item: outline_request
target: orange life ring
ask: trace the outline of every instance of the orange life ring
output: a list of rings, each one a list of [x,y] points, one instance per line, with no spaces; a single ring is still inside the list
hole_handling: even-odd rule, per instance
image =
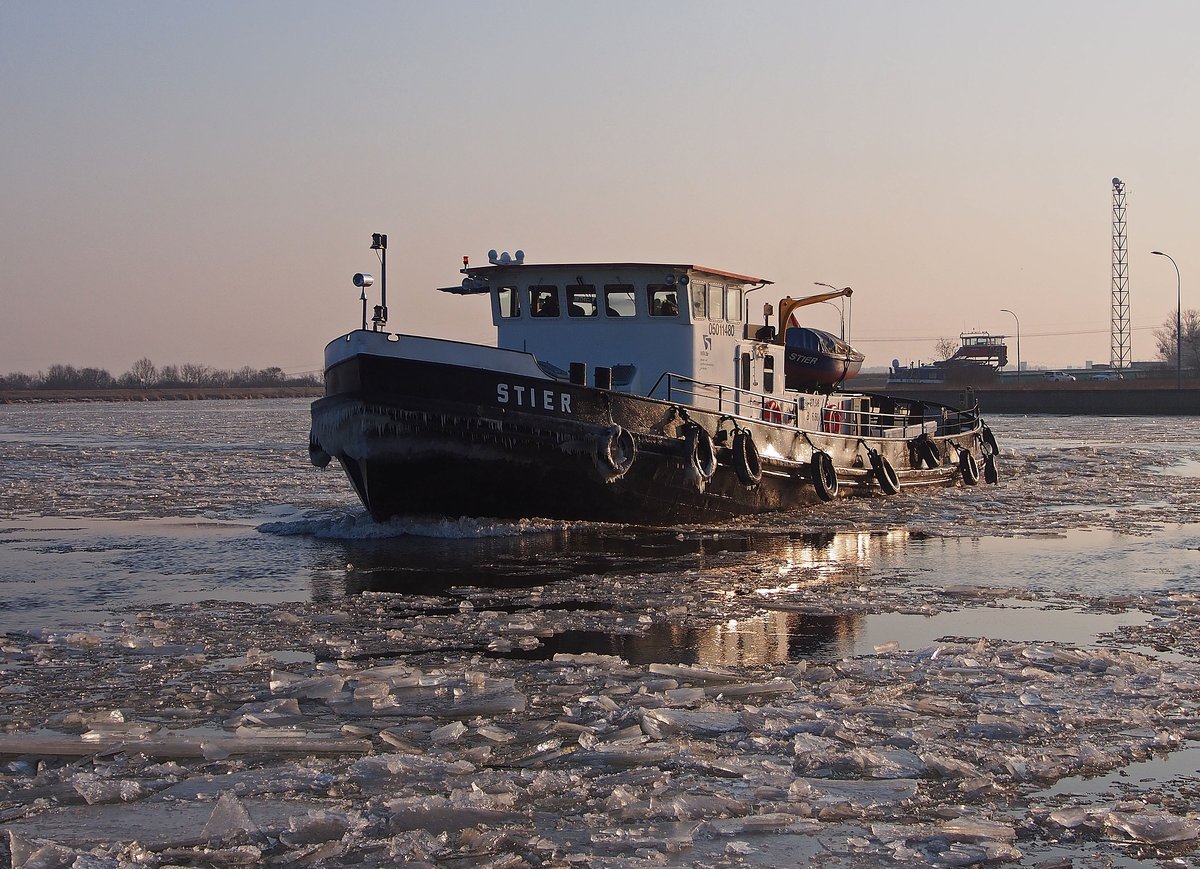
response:
[[[762,416],[765,422],[780,424],[783,422],[782,404],[778,401],[774,399],[764,399],[763,406]]]
[[[826,406],[822,412],[822,426],[823,430],[829,433],[834,433],[841,434],[847,432],[849,428],[846,415],[842,410],[836,407]]]

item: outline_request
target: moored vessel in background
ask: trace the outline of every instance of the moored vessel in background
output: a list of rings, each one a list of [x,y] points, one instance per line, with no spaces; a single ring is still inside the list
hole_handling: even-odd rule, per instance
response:
[[[320,467],[336,457],[368,511],[378,520],[402,515],[437,513],[456,516],[547,517],[653,524],[710,521],[819,503],[848,492],[895,494],[904,486],[974,483],[997,478],[995,442],[975,407],[962,409],[882,395],[833,390],[861,364],[863,356],[838,338],[821,348],[826,359],[790,369],[789,354],[808,339],[791,315],[809,300],[781,298],[778,325],[749,323],[750,294],[772,285],[769,280],[686,263],[537,263],[491,251],[488,266],[463,265],[463,282],[444,293],[488,296],[497,333],[497,347],[387,332],[386,235],[373,237],[382,261],[381,303],[368,324],[366,290],[374,281],[368,274],[354,276],[363,290],[362,327],[332,341],[325,349],[326,396],[313,404],[310,458]],[[764,321],[775,311],[765,304]]]
[[[960,347],[946,359],[924,364],[901,366],[899,360],[893,360],[888,375],[887,386],[904,386],[928,384],[976,385],[994,382],[1000,369],[1007,365],[1007,347],[1004,343],[1006,336],[986,333],[962,333],[960,337]]]

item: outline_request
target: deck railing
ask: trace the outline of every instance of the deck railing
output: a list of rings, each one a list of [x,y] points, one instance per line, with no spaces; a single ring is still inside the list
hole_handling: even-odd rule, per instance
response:
[[[659,397],[660,388],[665,384],[665,400],[682,402],[696,408],[716,412],[733,418],[759,422],[764,421],[795,425],[799,419],[803,399],[781,397],[730,386],[709,383],[666,371],[648,394],[650,398]]]
[[[941,405],[876,394],[831,395],[821,407],[820,428],[827,433],[871,437],[910,437],[922,434],[953,435],[974,429],[979,423],[978,405],[960,410]],[[650,398],[661,398],[741,420],[799,426],[808,396],[778,396],[720,384],[709,383],[666,371],[648,394]],[[882,406],[890,405],[895,409],[884,413]],[[808,415],[816,421],[816,414]]]

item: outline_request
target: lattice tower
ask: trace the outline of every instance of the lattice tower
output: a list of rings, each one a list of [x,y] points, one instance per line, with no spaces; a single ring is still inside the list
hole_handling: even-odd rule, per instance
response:
[[[1126,228],[1126,194],[1124,181],[1114,177],[1112,181],[1113,202],[1112,207],[1112,283],[1111,306],[1111,338],[1110,367],[1119,370],[1129,367],[1131,360],[1131,331],[1129,314],[1128,255]]]

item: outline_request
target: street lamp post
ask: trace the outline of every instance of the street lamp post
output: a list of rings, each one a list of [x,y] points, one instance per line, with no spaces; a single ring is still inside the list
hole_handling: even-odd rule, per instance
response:
[[[1020,352],[1020,330],[1019,319],[1015,313],[1008,309],[1001,309],[1002,312],[1008,313],[1013,316],[1016,323],[1016,339],[1017,343],[1016,347],[1017,353],[1017,379],[1019,383],[1021,375]]]
[[[847,330],[846,317],[844,307],[844,296],[836,306],[839,312],[841,323],[841,332],[840,336],[843,341],[846,341]],[[814,285],[826,287],[833,290],[841,291],[851,289],[847,287],[839,287],[823,282],[814,282]],[[828,301],[824,303],[834,306],[832,301]]]
[[[1175,269],[1177,277],[1177,389],[1182,389],[1182,339],[1181,316],[1181,280],[1178,265],[1170,255],[1160,251],[1151,251],[1152,255],[1159,255],[1168,258],[1172,263]]]

